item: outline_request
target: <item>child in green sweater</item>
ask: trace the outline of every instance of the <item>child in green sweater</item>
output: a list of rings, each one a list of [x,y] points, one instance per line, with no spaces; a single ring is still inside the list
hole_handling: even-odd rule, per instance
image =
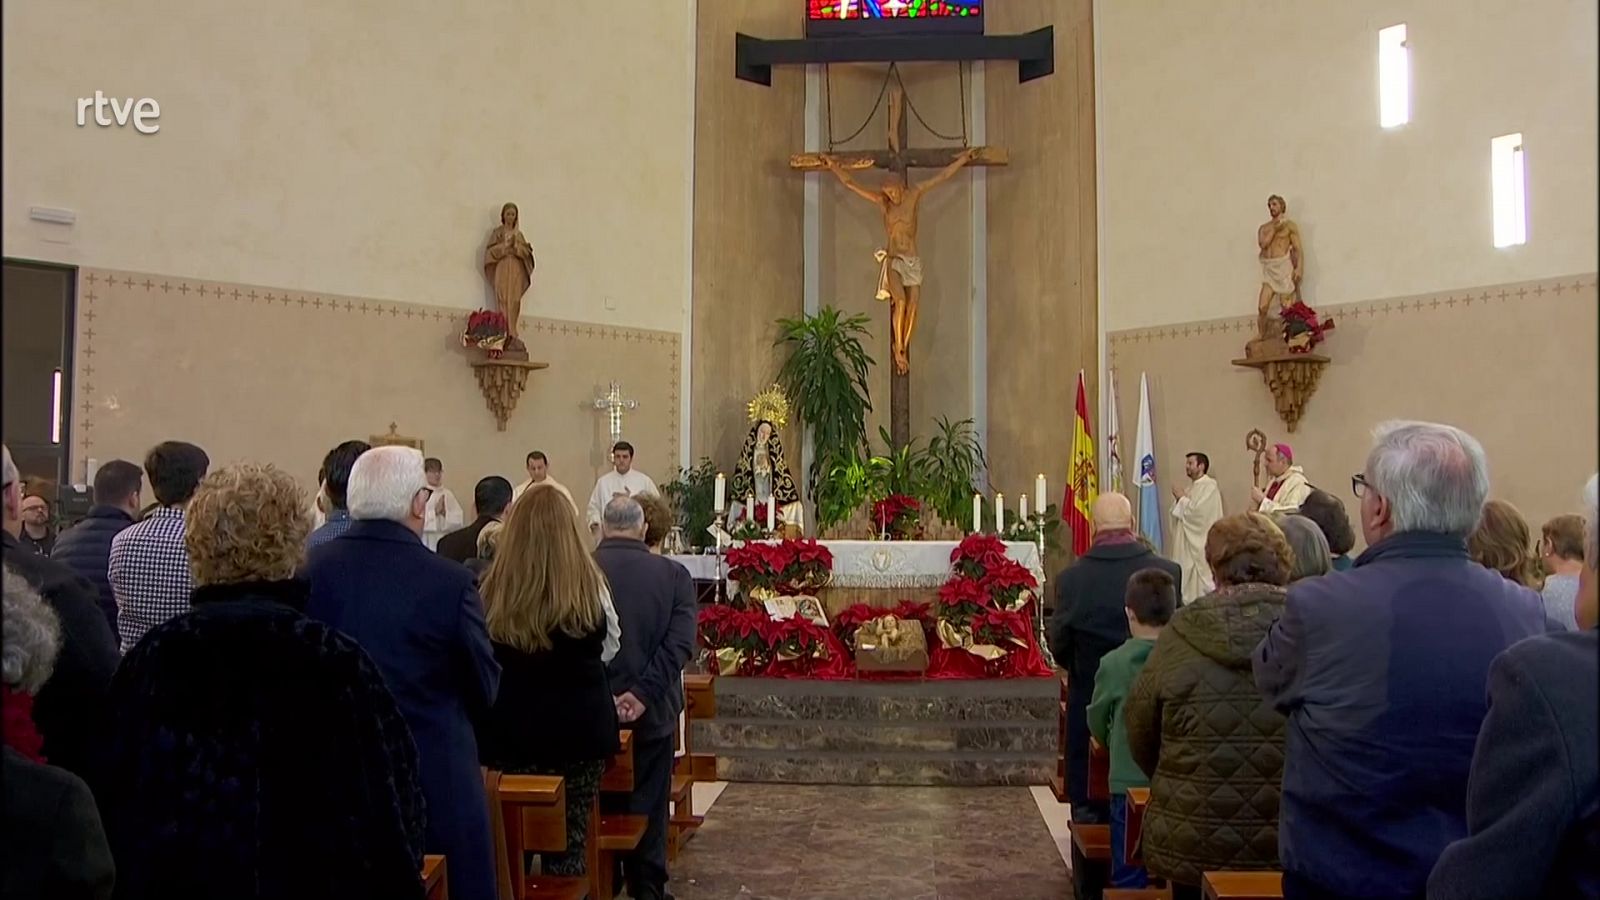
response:
[[[1144,868],[1126,864],[1127,789],[1149,786],[1149,779],[1134,761],[1129,750],[1123,708],[1132,683],[1146,662],[1162,630],[1175,613],[1177,594],[1175,580],[1166,571],[1149,567],[1132,575],[1125,591],[1125,607],[1131,638],[1101,659],[1087,716],[1089,728],[1095,741],[1109,749],[1110,760],[1112,888],[1145,888],[1149,882]]]

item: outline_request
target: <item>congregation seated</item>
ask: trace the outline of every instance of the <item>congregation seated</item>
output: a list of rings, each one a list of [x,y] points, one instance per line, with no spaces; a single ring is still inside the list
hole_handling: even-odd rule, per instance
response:
[[[1292,561],[1290,584],[1306,578],[1324,575],[1333,570],[1330,550],[1325,536],[1319,527],[1308,518],[1295,514],[1275,514],[1271,519],[1283,534],[1291,550]]]
[[[1355,544],[1355,536],[1343,503],[1339,498],[1326,491],[1313,488],[1301,504],[1296,514],[1306,517],[1316,524],[1323,533],[1331,556],[1331,568],[1335,571],[1347,571],[1354,564],[1349,555]]]
[[[187,506],[186,544],[196,584],[191,611],[151,628],[125,658],[112,684],[113,719],[105,738],[106,768],[94,786],[117,864],[117,898],[420,898],[424,812],[416,746],[381,673],[353,639],[306,615],[307,586],[294,578],[310,527],[305,494],[289,475],[271,466],[240,464],[209,474]]]
[[[607,760],[620,750],[617,715],[604,664],[618,652],[618,630],[607,583],[588,551],[588,537],[567,497],[552,488],[534,487],[514,503],[482,585],[489,638],[502,672],[499,692],[481,730],[480,751],[484,765],[507,774],[560,775],[566,784],[567,851],[542,856],[544,873],[569,877],[588,874],[586,860],[591,815]]]
[[[1575,604],[1584,563],[1585,524],[1581,516],[1568,514],[1552,518],[1542,527],[1539,545],[1539,556],[1546,575],[1541,593],[1547,618],[1565,630],[1576,629]]]
[[[47,762],[31,712],[33,697],[51,677],[61,640],[58,617],[24,578],[7,568],[3,577],[3,667],[4,745],[3,754],[5,798],[4,808],[6,864],[0,877],[0,896],[110,900],[116,871],[95,801],[83,779]]]
[[[1350,571],[1301,580],[1290,587],[1282,615],[1254,653],[1255,682],[1270,704],[1289,718],[1282,783],[1280,851],[1286,897],[1419,897],[1444,846],[1466,834],[1467,772],[1487,709],[1485,694],[1491,660],[1519,640],[1545,631],[1542,607],[1535,593],[1471,561],[1466,539],[1478,524],[1489,489],[1487,459],[1476,438],[1450,426],[1415,421],[1380,424],[1363,471],[1352,479],[1367,547]]]
[[[1562,632],[1526,639],[1497,656],[1489,669],[1489,709],[1476,743],[1466,797],[1467,835],[1445,848],[1427,881],[1428,897],[1446,900],[1486,897],[1600,897],[1600,768],[1595,751],[1600,732],[1596,719],[1600,703],[1600,634],[1595,627],[1600,618],[1600,509],[1596,477],[1591,477],[1585,490],[1588,519],[1577,613],[1579,632]]]
[[[1224,517],[1207,534],[1206,559],[1218,589],[1175,612],[1130,690],[1124,716],[1133,761],[1150,776],[1151,800],[1142,825],[1143,859],[1151,875],[1171,881],[1174,898],[1198,897],[1202,874],[1212,870],[1277,868],[1279,788],[1283,770],[1284,717],[1262,703],[1252,682],[1252,652],[1282,610],[1293,556],[1281,532],[1266,515],[1250,512]]]

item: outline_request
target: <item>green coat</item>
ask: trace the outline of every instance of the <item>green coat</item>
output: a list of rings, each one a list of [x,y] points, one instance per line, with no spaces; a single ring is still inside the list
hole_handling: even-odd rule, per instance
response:
[[[1150,874],[1184,884],[1198,885],[1205,870],[1278,869],[1278,813],[1284,761],[1285,718],[1262,700],[1254,684],[1252,660],[1255,648],[1284,610],[1285,588],[1263,583],[1224,587],[1177,611],[1131,688],[1124,712],[1129,746],[1136,764],[1151,774],[1151,801],[1142,824],[1143,859]]]
[[[1125,702],[1134,679],[1143,667],[1157,640],[1133,637],[1102,658],[1095,678],[1093,696],[1087,711],[1088,726],[1095,739],[1110,751],[1110,790],[1113,795],[1124,794],[1131,787],[1148,787],[1149,779],[1135,761],[1129,749],[1125,721]]]

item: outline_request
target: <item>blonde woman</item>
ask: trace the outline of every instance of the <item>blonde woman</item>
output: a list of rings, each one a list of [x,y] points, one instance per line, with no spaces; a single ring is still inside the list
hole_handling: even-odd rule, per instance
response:
[[[589,538],[567,498],[554,489],[536,485],[513,505],[481,587],[489,636],[502,672],[499,690],[480,739],[484,764],[505,772],[560,775],[566,780],[568,852],[544,857],[544,872],[557,875],[585,875],[585,841],[590,811],[607,759],[619,750],[618,721],[605,665],[616,653],[620,634],[605,579],[589,554]]]

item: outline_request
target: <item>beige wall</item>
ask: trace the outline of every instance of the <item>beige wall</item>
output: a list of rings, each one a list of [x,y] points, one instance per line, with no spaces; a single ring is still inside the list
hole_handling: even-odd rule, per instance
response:
[[[683,332],[688,290],[694,7],[692,0],[628,4],[626,16],[587,4],[506,0],[466,3],[288,0],[267,4],[179,0],[158,5],[64,0],[4,4],[4,254],[13,256],[461,308],[484,306],[490,297],[478,262],[502,201],[518,202],[538,266],[524,309],[528,315]],[[118,97],[152,97],[161,105],[160,133],[75,125],[75,99],[99,89]],[[72,208],[79,218],[66,244],[26,215],[32,205]]]
[[[677,333],[529,317],[524,328],[535,358],[551,366],[532,374],[504,433],[498,431],[459,340],[463,317],[458,309],[158,274],[86,269],[80,271],[71,473],[81,481],[89,458],[142,460],[145,450],[162,439],[190,440],[206,448],[216,466],[244,459],[276,463],[314,487],[317,469],[325,452],[341,440],[387,434],[392,422],[400,434],[423,439],[426,453],[444,460],[447,483],[469,508],[472,486],[482,475],[499,474],[520,482],[524,455],[534,448],[549,453],[552,474],[582,499],[609,462],[606,417],[591,405],[610,379],[618,379],[640,408],[624,415],[624,436],[637,446],[637,466],[663,483],[678,464],[680,339]]]
[[[1109,331],[1194,321],[1251,311],[1260,281],[1252,230],[1265,219],[1266,195],[1285,195],[1307,241],[1306,296],[1314,306],[1567,275],[1596,269],[1597,7],[1592,0],[1347,0],[1307,4],[1233,0],[1200,3],[1100,0],[1095,9],[1099,58],[1105,327]],[[1504,251],[1492,247],[1489,142],[1496,135],[1521,131],[1528,165],[1528,244]],[[1411,123],[1389,131],[1378,127],[1377,30],[1403,21],[1408,25],[1413,87]]]
[[[1229,513],[1248,509],[1252,454],[1244,449],[1245,434],[1254,427],[1266,432],[1269,443],[1289,441],[1311,481],[1342,499],[1353,517],[1358,506],[1348,487],[1350,476],[1363,468],[1373,425],[1391,418],[1434,420],[1465,428],[1482,442],[1490,459],[1492,495],[1515,503],[1535,528],[1551,516],[1579,509],[1578,490],[1596,467],[1597,299],[1595,273],[1515,284],[1475,287],[1329,307],[1337,325],[1325,347],[1332,359],[1295,435],[1287,435],[1258,372],[1230,365],[1254,329],[1253,317],[1204,320],[1110,334],[1108,360],[1117,373],[1124,459],[1130,458],[1136,430],[1140,372],[1149,373],[1155,449],[1163,511],[1170,506],[1170,487],[1183,483],[1183,454],[1196,449],[1209,454]]]
[[[737,31],[764,37],[799,37],[802,25],[798,8],[786,0],[702,0],[698,5],[694,181],[694,227],[691,460],[709,456],[730,472],[747,431],[745,403],[774,380],[783,352],[773,349],[777,318],[799,316],[802,309],[802,253],[803,179],[787,168],[788,155],[803,148],[804,73],[801,67],[774,67],[771,88],[734,78],[734,36]],[[785,435],[790,465],[799,474],[800,457],[796,431]]]

